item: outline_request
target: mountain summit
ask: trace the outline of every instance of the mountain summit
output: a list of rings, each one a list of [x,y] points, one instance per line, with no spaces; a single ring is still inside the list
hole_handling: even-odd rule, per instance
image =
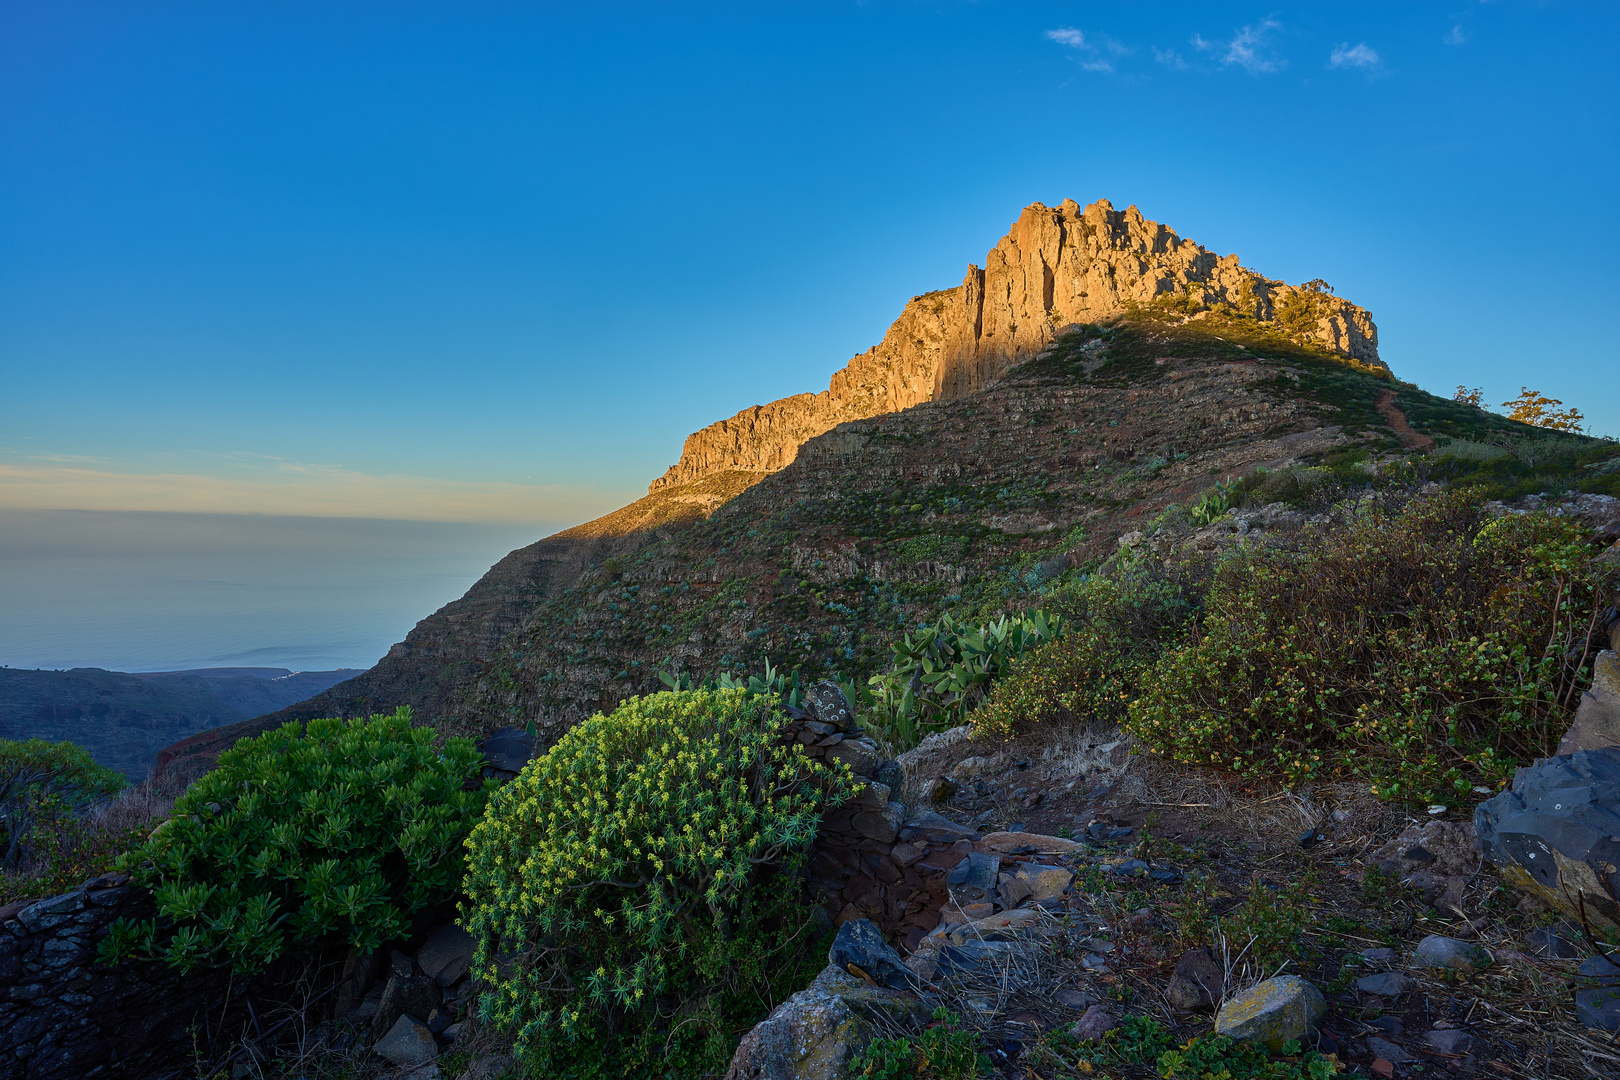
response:
[[[680,460],[650,486],[649,492],[733,471],[771,473],[792,463],[801,444],[841,423],[895,412],[923,402],[963,398],[1004,375],[1010,367],[1039,354],[1060,335],[1078,325],[1099,322],[1163,298],[1195,309],[1219,305],[1285,329],[1346,359],[1387,374],[1377,350],[1377,329],[1368,311],[1335,296],[1319,280],[1296,288],[1242,266],[1236,254],[1220,257],[1161,224],[1146,219],[1134,205],[1117,212],[1107,199],[1083,207],[1067,198],[1055,208],[1031,203],[986,257],[983,269],[971,263],[960,286],[913,297],[879,343],[835,373],[826,392],[799,394],[744,410],[688,436]]]

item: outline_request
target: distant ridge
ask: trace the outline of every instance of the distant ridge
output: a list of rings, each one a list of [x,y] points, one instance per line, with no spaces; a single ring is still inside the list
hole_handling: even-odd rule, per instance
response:
[[[299,673],[283,668],[216,668],[163,672],[127,673],[80,667],[64,671],[4,668],[0,670],[0,737],[15,739],[42,738],[52,741],[72,741],[85,748],[97,761],[135,780],[144,779],[160,748],[190,735],[295,704],[362,673],[363,668]]]

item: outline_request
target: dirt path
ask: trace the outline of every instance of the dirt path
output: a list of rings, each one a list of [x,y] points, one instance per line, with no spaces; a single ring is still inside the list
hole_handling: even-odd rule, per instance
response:
[[[1435,447],[1435,441],[1431,438],[1421,434],[1411,426],[1402,410],[1394,404],[1396,393],[1392,390],[1385,389],[1380,390],[1374,406],[1386,419],[1402,444],[1409,449],[1418,450],[1427,450]]]

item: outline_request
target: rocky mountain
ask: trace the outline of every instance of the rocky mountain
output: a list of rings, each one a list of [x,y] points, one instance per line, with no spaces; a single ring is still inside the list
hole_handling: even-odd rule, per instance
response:
[[[0,737],[15,739],[42,738],[53,741],[72,741],[84,747],[96,761],[138,780],[144,778],[161,748],[185,736],[280,709],[321,692],[359,673],[353,669],[298,673],[282,668],[222,668],[150,673],[128,673],[81,667],[64,671],[0,668]]]
[[[879,345],[849,362],[824,393],[799,395],[748,410],[688,437],[680,461],[650,485],[648,496],[612,514],[510,553],[462,598],[425,619],[372,670],[291,709],[188,739],[160,754],[159,770],[190,776],[233,740],[289,718],[368,713],[407,704],[443,730],[473,733],[529,719],[555,730],[630,695],[661,689],[658,671],[758,671],[766,660],[812,674],[862,675],[880,662],[892,637],[947,610],[983,614],[1028,603],[1051,578],[1096,564],[1129,531],[1162,509],[1251,469],[1360,453],[1399,453],[1504,420],[1397,383],[1379,357],[1372,316],[1319,282],[1293,287],[1222,258],[1129,210],[1066,201],[1055,208],[1032,204],[961,286],[912,298]]]
[[[899,411],[923,402],[962,398],[983,388],[1075,326],[1102,321],[1163,297],[1204,305],[1223,305],[1265,323],[1297,325],[1304,337],[1353,362],[1387,373],[1377,353],[1377,331],[1369,312],[1318,288],[1296,288],[1244,268],[1236,255],[1220,257],[1161,224],[1146,220],[1134,205],[1121,212],[1103,199],[1082,209],[1071,199],[1055,207],[1029,205],[980,266],[970,264],[961,285],[912,298],[879,344],[848,362],[823,393],[797,395],[743,411],[689,436],[679,461],[652,485],[652,490],[730,471],[774,472],[791,463],[800,445],[841,423]]]

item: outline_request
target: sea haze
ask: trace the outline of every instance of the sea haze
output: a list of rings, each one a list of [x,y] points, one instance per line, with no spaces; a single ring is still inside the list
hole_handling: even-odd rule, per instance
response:
[[[505,553],[556,530],[554,525],[517,526],[359,519],[127,512],[0,510],[0,665],[45,668],[93,667],[134,672],[234,666],[282,667],[300,670],[370,667],[421,618],[461,595]]]

